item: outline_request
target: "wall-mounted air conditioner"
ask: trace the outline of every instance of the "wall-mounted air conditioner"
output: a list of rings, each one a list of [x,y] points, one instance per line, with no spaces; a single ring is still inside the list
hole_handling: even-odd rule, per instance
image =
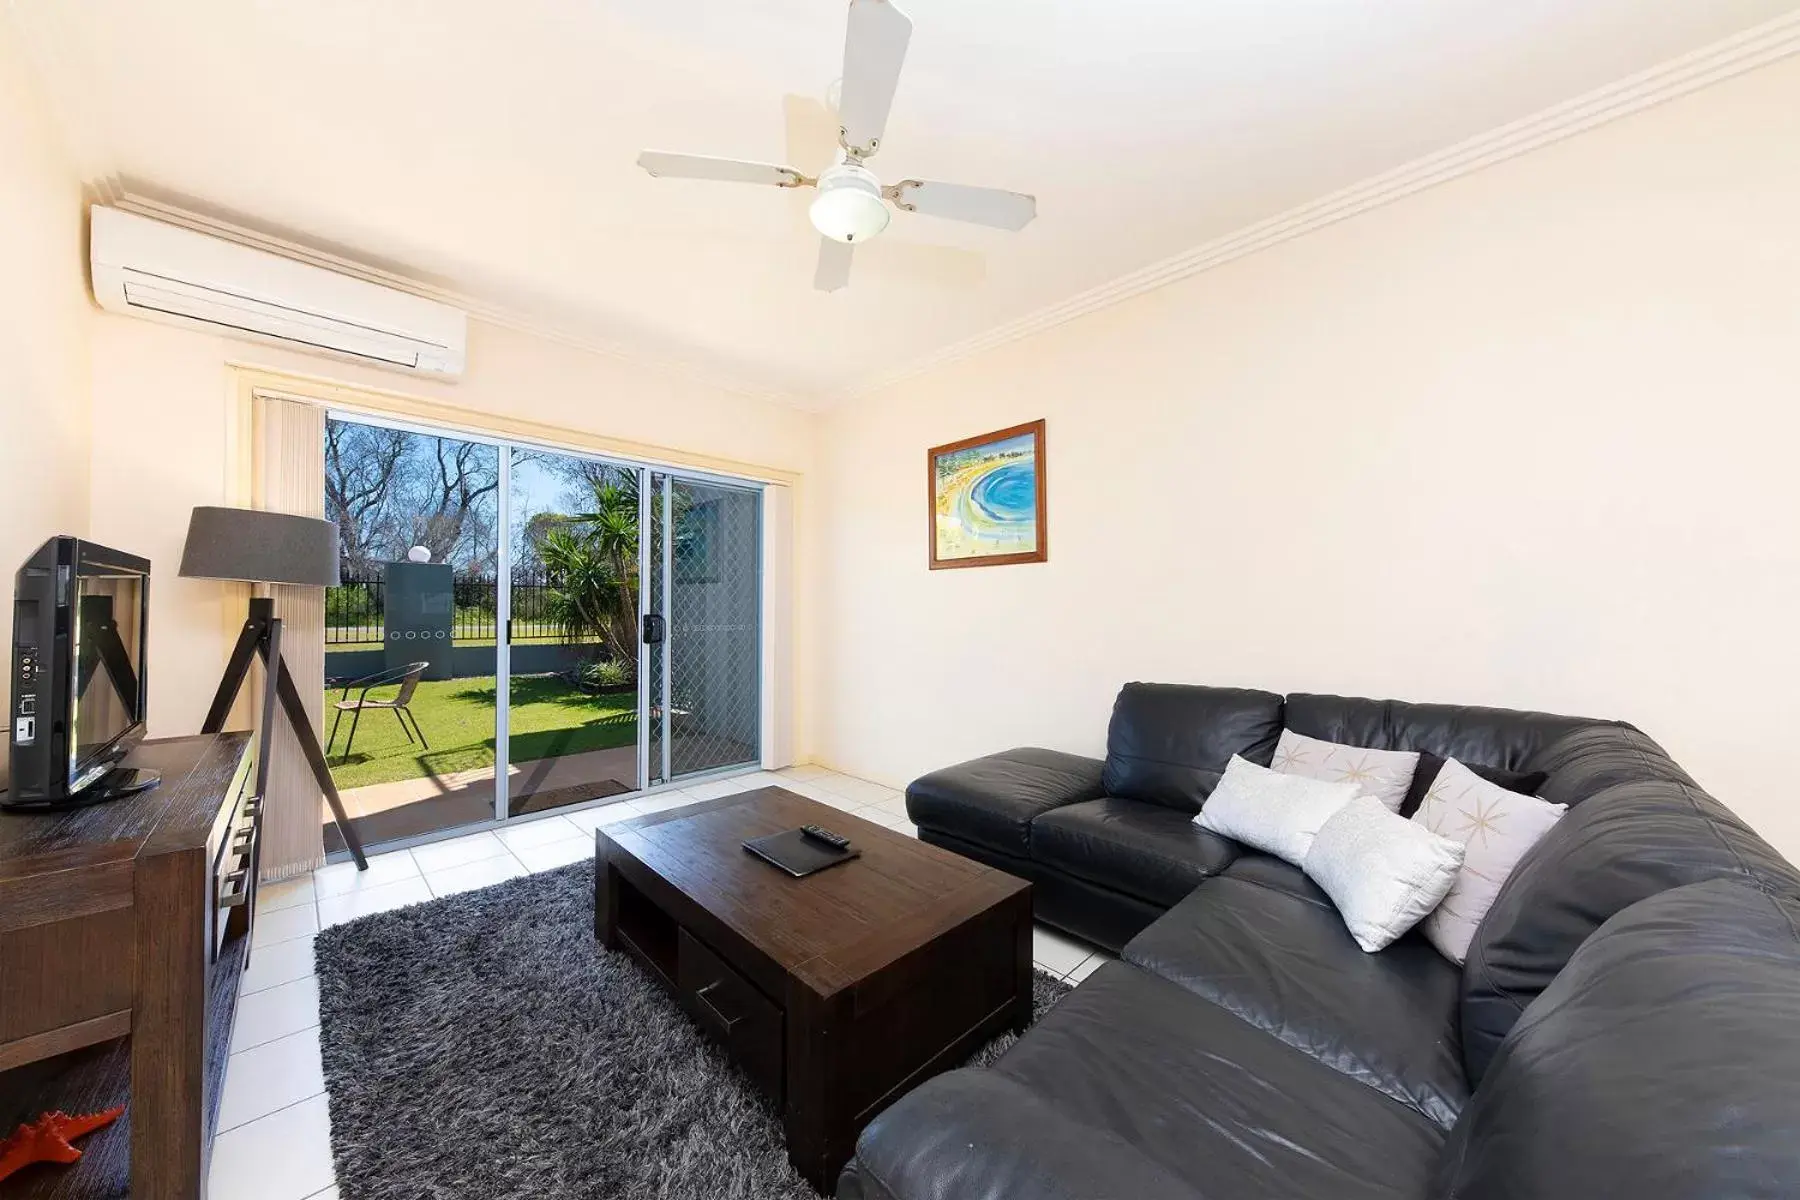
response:
[[[90,262],[94,297],[104,309],[254,340],[321,352],[418,374],[458,378],[465,366],[467,319],[463,311],[390,288],[115,208],[92,208]]]

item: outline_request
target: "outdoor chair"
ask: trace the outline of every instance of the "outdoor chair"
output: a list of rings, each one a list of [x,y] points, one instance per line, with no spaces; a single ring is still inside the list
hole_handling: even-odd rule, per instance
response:
[[[415,741],[426,750],[430,748],[415,715],[410,711],[410,702],[423,671],[430,665],[426,662],[415,662],[355,680],[345,685],[340,700],[334,703],[336,713],[326,747],[328,756],[343,716],[347,713],[352,714],[352,722],[340,762],[348,761],[362,712],[366,710],[388,710],[394,713],[410,743]],[[398,684],[398,693],[391,699],[369,700],[370,690]],[[350,693],[359,688],[359,693],[354,700],[350,699]]]

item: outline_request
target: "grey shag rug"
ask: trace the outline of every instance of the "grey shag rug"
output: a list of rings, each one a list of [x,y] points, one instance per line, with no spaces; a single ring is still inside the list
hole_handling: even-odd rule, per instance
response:
[[[335,926],[316,938],[323,1057],[337,1175],[343,1200],[520,1200],[559,1196],[583,1200],[815,1200],[816,1195],[788,1164],[778,1115],[717,1049],[703,1039],[671,997],[626,956],[601,950],[592,933],[593,866],[591,862]],[[1039,973],[1034,996],[1039,1017],[1070,988]],[[972,1062],[989,1063],[1014,1040],[1008,1033],[978,1052]]]

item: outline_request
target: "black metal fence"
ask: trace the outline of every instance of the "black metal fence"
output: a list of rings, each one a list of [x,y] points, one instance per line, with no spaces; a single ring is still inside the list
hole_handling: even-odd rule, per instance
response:
[[[327,645],[380,644],[384,639],[386,584],[381,576],[354,577],[347,572],[338,586],[326,588],[325,629]],[[495,641],[498,636],[498,579],[459,575],[454,581],[454,610],[451,636],[455,642]],[[543,575],[515,575],[512,585],[513,641],[559,641],[562,631],[553,606],[554,589]]]

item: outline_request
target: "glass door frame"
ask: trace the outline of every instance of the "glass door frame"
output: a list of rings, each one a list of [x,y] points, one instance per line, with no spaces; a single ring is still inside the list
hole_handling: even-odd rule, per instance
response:
[[[674,479],[688,480],[756,493],[759,508],[758,573],[758,693],[766,697],[768,681],[760,629],[765,615],[761,587],[767,482],[642,459],[634,459],[531,437],[505,435],[422,419],[410,419],[302,394],[266,393],[319,406],[328,419],[495,447],[499,460],[496,518],[497,531],[495,754],[492,814],[489,820],[380,844],[385,849],[400,849],[600,806],[671,787],[668,741],[664,736],[658,782],[651,784],[649,646],[643,635],[650,594],[649,556],[653,506],[643,502],[656,478],[663,479],[662,494],[670,497]],[[512,452],[517,449],[537,450],[599,464],[638,475],[640,500],[637,725],[638,788],[628,792],[515,816],[509,812],[511,638],[512,602]],[[665,615],[672,563],[673,532],[665,519],[660,547]],[[760,760],[682,777],[684,782],[757,770]],[[661,665],[661,694],[668,695],[670,657],[666,632]]]
[[[658,613],[663,623],[658,672],[650,670],[650,642],[641,636],[639,680],[643,689],[654,686],[657,705],[647,693],[639,708],[645,727],[639,744],[643,747],[640,775],[647,787],[679,787],[684,783],[759,768],[764,740],[762,702],[768,687],[763,621],[766,613],[763,594],[767,484],[703,472],[649,467],[646,479],[653,484],[660,479],[653,506],[640,506],[640,548],[656,542],[660,596],[652,596],[649,554],[640,553],[640,614]],[[674,619],[677,581],[675,567],[675,489],[682,482],[747,494],[755,502],[755,601],[757,705],[756,757],[751,760],[691,771],[675,778],[672,729],[674,660],[680,643]],[[660,728],[653,731],[660,761],[651,764],[652,721],[660,720]],[[661,512],[661,538],[651,537],[654,514]]]
[[[663,515],[662,529],[666,536],[668,475],[660,470],[645,467],[640,472],[639,597],[639,662],[637,674],[639,689],[639,778],[642,789],[652,787],[652,658],[658,662],[656,692],[666,697],[668,688],[668,655],[666,605],[669,558],[666,552],[668,537],[653,537],[659,512]],[[651,554],[655,554],[659,564],[656,576],[663,584],[656,611],[663,623],[660,653],[653,653],[648,633],[652,596]],[[656,779],[667,784],[669,759],[665,725],[657,742]]]

